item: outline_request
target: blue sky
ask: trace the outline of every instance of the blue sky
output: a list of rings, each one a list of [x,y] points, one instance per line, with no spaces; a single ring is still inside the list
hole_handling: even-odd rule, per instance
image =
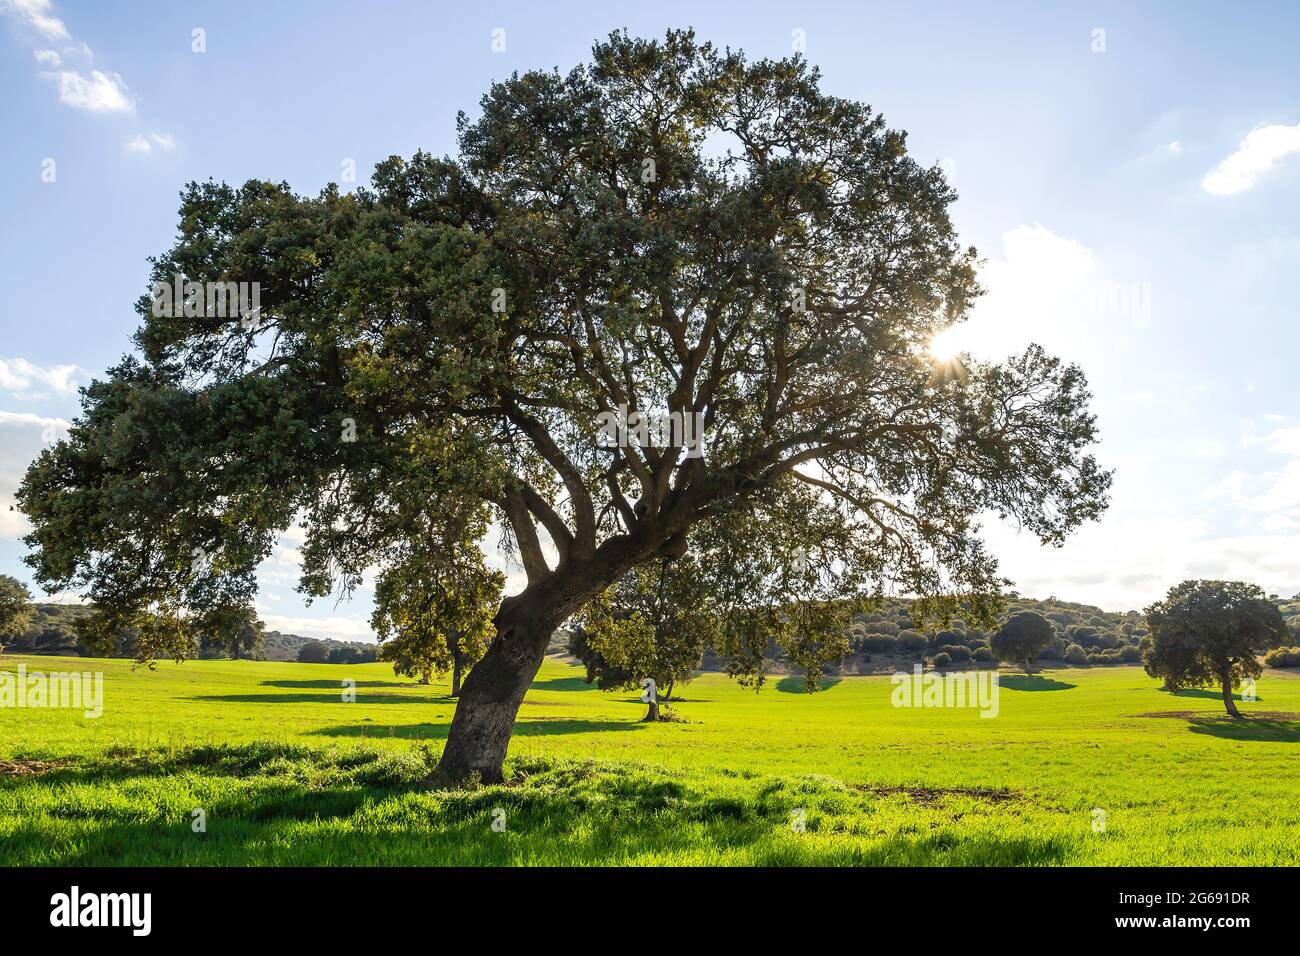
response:
[[[944,344],[993,359],[1034,341],[1083,366],[1092,380],[1102,435],[1099,456],[1117,471],[1111,512],[1059,550],[1043,549],[1012,529],[990,525],[987,535],[1022,594],[1086,601],[1114,610],[1145,606],[1183,577],[1238,577],[1288,595],[1300,591],[1300,333],[1294,280],[1300,268],[1300,5],[1281,3],[955,3],[535,4],[143,2],[0,0],[0,64],[5,134],[0,140],[0,272],[8,297],[0,348],[0,571],[31,581],[21,560],[24,520],[8,508],[26,463],[78,408],[75,388],[117,361],[136,326],[132,303],[147,288],[147,257],[167,249],[175,230],[178,191],[188,179],[282,179],[306,194],[342,177],[349,159],[363,182],[375,162],[393,153],[453,152],[456,110],[473,113],[488,84],[516,70],[572,66],[585,58],[593,41],[622,26],[641,36],[692,25],[700,36],[760,56],[786,56],[801,37],[829,92],[869,102],[909,136],[909,148],[922,163],[943,162],[962,197],[953,212],[962,235],[982,251],[987,294],[969,325]],[[325,636],[368,637],[369,596],[306,606],[293,591],[297,544],[290,534],[265,569],[261,613],[270,626]],[[492,49],[496,29],[504,30],[505,51]],[[207,50],[194,52],[196,28]]]

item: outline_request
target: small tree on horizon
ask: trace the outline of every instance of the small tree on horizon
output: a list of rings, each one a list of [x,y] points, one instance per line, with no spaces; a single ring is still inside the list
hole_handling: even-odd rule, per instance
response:
[[[30,625],[35,610],[31,602],[31,594],[24,584],[12,576],[0,574],[0,638],[7,636],[21,636]],[[4,648],[4,643],[0,640],[0,653]]]
[[[302,645],[299,649],[297,660],[302,663],[325,663],[329,661],[330,650],[328,645],[318,640],[312,640]]]
[[[1011,616],[1003,626],[990,640],[990,648],[999,661],[1021,663],[1026,674],[1030,673],[1032,661],[1043,649],[1052,644],[1055,634],[1053,624],[1040,614],[1033,611],[1024,611]]]
[[[471,535],[454,544],[443,539],[430,547],[454,549],[449,561],[443,553],[437,561],[427,560],[428,551],[410,548],[381,574],[375,588],[376,609],[371,621],[380,642],[378,659],[393,663],[395,674],[417,678],[423,685],[451,673],[450,697],[460,697],[463,677],[483,655],[495,633],[491,614],[505,585],[505,576],[484,566],[482,555]]]
[[[601,689],[640,688],[647,677],[655,682],[656,696],[649,701],[645,721],[661,720],[660,703],[670,703],[674,686],[690,681],[706,649],[719,642],[718,611],[715,600],[695,562],[688,555],[680,559],[639,566],[585,607],[577,620],[568,648],[585,665],[588,683],[596,682]]]
[[[264,648],[265,636],[265,626],[252,608],[220,608],[202,618],[202,622],[196,625],[201,650],[226,652],[231,660],[236,660],[245,655],[254,660]]]
[[[1235,719],[1241,717],[1233,698],[1233,688],[1246,678],[1255,679],[1263,672],[1258,656],[1287,641],[1287,627],[1275,603],[1255,584],[1216,580],[1187,580],[1171,588],[1164,600],[1152,604],[1145,611],[1152,641],[1143,660],[1147,674],[1164,679],[1164,689],[1175,693],[1186,687],[1220,687],[1226,713]]]

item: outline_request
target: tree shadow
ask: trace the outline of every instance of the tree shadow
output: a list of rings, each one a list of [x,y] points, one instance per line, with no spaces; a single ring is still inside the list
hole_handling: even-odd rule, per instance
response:
[[[567,678],[552,678],[544,680],[534,681],[530,686],[530,690],[561,691],[588,691],[598,689],[595,682],[588,684],[582,677],[571,677]]]
[[[229,695],[201,695],[185,698],[192,701],[235,703],[305,704],[312,703],[345,703],[342,699],[343,687],[336,687],[336,691],[328,694],[251,694]],[[452,703],[457,699],[444,695],[409,695],[373,692],[364,694],[358,693],[356,701],[346,703],[366,704],[441,704]]]
[[[775,687],[781,693],[803,694],[808,693],[806,681],[802,675],[789,675],[776,682]],[[819,692],[831,689],[843,680],[839,677],[824,677],[817,682]]]
[[[1200,688],[1184,688],[1172,696],[1215,700],[1216,701],[1222,701],[1222,694],[1221,690],[1212,690]],[[1242,701],[1243,699],[1240,692],[1235,692],[1232,696],[1235,701]],[[1262,702],[1264,698],[1256,694],[1254,702]]]
[[[277,687],[294,689],[298,688],[341,689],[341,679],[329,680],[321,680],[274,680],[262,681],[259,686]],[[356,687],[410,688],[424,686],[415,681],[403,681],[372,680],[366,681],[358,680],[354,682]]]
[[[20,817],[6,834],[7,863],[18,865],[300,865],[615,865],[639,858],[709,864],[728,851],[737,855],[726,861],[759,866],[858,865],[911,866],[1038,866],[1068,863],[1077,846],[1063,835],[987,832],[952,823],[920,830],[911,828],[877,839],[826,829],[827,840],[811,840],[791,833],[788,806],[756,794],[719,792],[714,784],[672,780],[653,768],[574,761],[535,764],[502,786],[425,791],[420,784],[426,766],[394,754],[374,755],[363,765],[348,753],[327,759],[287,747],[249,745],[196,754],[207,771],[192,777],[206,788],[207,830],[197,836],[185,803],[155,802],[135,784],[100,795],[84,794]],[[154,766],[156,792],[165,793],[180,766]],[[243,781],[233,767],[259,760],[257,779]],[[503,809],[506,829],[490,834],[489,826]],[[25,777],[19,788],[39,793],[37,780]],[[819,812],[814,805],[808,829],[819,833]],[[77,782],[88,785],[97,774],[82,775]]]
[[[309,736],[376,739],[388,737],[411,740],[446,740],[450,725],[449,720],[444,723],[429,722],[412,724],[390,725],[378,722],[331,726],[308,732]],[[596,733],[621,730],[635,730],[646,725],[639,721],[587,720],[575,718],[543,718],[517,721],[513,729],[513,737],[533,737],[583,733]]]
[[[1193,733],[1207,735],[1229,740],[1283,743],[1300,743],[1300,721],[1245,717],[1241,719],[1235,719],[1225,716],[1188,718],[1188,729]]]
[[[1078,685],[1037,675],[1011,675],[999,677],[999,687],[1012,690],[1038,692],[1043,691],[1057,691],[1073,689]]]

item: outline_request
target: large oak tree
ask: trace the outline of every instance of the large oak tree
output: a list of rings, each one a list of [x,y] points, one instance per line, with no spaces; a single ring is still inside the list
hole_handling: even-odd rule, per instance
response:
[[[975,251],[960,245],[947,212],[956,196],[940,172],[908,157],[904,137],[867,106],[821,92],[819,74],[799,58],[754,62],[673,31],[657,42],[616,34],[594,47],[592,61],[569,72],[529,72],[492,85],[475,120],[460,116],[458,156],[381,162],[369,188],[301,197],[283,183],[193,184],[183,193],[176,245],[153,262],[152,281],[258,281],[261,314],[235,321],[194,307],[160,311],[142,297],[138,350],[85,390],[83,412],[67,438],[35,461],[19,493],[41,582],[87,590],[103,624],[138,623],[143,654],[183,649],[187,626],[213,609],[251,602],[257,566],[292,521],[306,527],[302,589],[313,596],[351,590],[368,570],[402,567],[414,546],[422,563],[481,560],[463,546],[483,520],[495,520],[521,563],[528,584],[496,607],[492,644],[467,677],[439,769],[445,779],[499,780],[516,712],[555,628],[635,567],[692,553],[723,617],[718,640],[740,674],[757,672],[770,639],[806,662],[824,647],[830,601],[894,589],[926,597],[917,614],[951,612],[959,599],[986,620],[1003,582],[977,535],[977,518],[991,512],[1054,544],[1104,508],[1109,477],[1086,451],[1096,436],[1084,374],[1035,347],[1000,364],[935,362],[925,348],[933,335],[964,318],[978,294]],[[616,409],[701,416],[702,455],[671,447],[612,446],[597,440],[598,414]]]

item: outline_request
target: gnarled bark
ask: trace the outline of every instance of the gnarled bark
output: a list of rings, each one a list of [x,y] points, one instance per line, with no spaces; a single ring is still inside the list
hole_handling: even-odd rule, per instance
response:
[[[541,666],[549,641],[556,628],[645,555],[638,542],[626,539],[609,546],[593,560],[544,573],[521,594],[505,599],[494,620],[497,634],[483,658],[470,670],[463,684],[439,766],[428,782],[443,785],[460,783],[476,775],[481,783],[502,783],[503,766],[516,717],[526,692]]]

